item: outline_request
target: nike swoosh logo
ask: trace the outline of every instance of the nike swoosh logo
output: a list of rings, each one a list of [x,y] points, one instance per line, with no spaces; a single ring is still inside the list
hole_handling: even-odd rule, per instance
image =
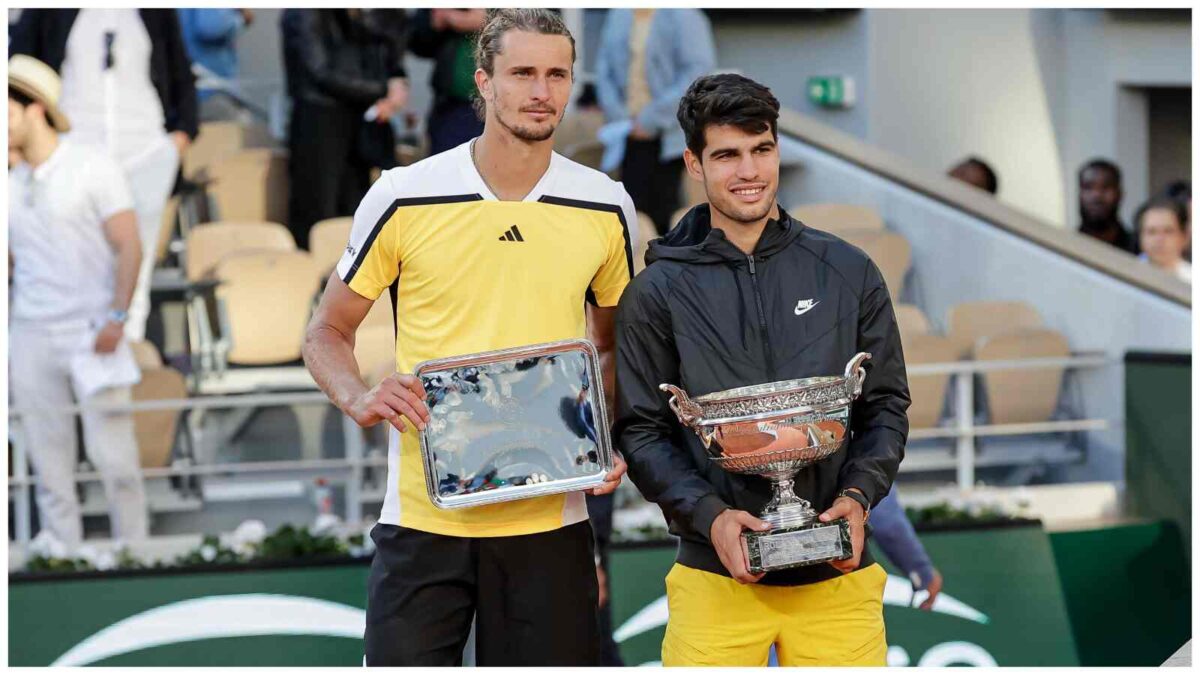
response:
[[[798,316],[803,315],[815,307],[821,301],[806,300],[802,300],[798,302],[794,312]]]

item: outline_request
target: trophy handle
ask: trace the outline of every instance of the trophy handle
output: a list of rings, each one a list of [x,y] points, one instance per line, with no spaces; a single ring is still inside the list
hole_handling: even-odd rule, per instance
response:
[[[852,398],[856,398],[861,394],[862,386],[866,376],[865,369],[861,366],[865,361],[871,358],[871,354],[866,352],[858,352],[847,364],[844,372],[844,376],[847,380]]]
[[[668,404],[670,408],[676,415],[682,424],[689,427],[693,427],[695,422],[702,417],[702,411],[699,405],[691,401],[686,392],[673,384],[660,384],[660,390],[671,394]]]

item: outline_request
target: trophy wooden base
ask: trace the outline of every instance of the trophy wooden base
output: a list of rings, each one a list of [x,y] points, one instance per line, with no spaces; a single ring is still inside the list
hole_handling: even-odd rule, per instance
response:
[[[775,529],[764,532],[743,532],[747,545],[750,572],[754,574],[852,558],[853,552],[848,521],[843,518],[825,523],[817,522],[805,525]]]

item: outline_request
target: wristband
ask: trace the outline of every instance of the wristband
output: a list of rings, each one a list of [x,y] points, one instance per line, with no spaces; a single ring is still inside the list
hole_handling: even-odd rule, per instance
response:
[[[852,499],[858,503],[863,508],[864,514],[864,523],[868,520],[870,512],[870,503],[866,496],[855,490],[851,489],[843,489],[838,494],[839,497],[847,497]]]

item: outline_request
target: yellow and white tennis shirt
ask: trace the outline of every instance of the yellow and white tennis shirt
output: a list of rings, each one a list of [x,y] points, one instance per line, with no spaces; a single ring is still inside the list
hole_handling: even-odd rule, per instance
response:
[[[469,142],[414,164],[384,172],[358,207],[348,247],[337,267],[339,276],[355,292],[371,300],[390,290],[397,329],[396,368],[405,374],[425,360],[586,336],[585,301],[601,307],[615,306],[631,276],[637,212],[622,185],[603,174],[554,154],[546,172],[524,201],[499,201],[485,185],[471,161]],[[519,535],[553,530],[588,518],[583,492],[456,510],[437,509],[428,498],[416,431],[403,433],[390,429],[388,485],[380,522],[446,535],[478,537]]]

